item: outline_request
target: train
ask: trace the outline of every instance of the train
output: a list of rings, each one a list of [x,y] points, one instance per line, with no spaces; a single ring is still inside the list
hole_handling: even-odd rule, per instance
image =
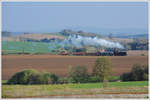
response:
[[[100,50],[96,52],[86,52],[80,51],[76,52],[78,51],[74,52],[70,52],[64,51],[59,54],[61,55],[68,55],[81,56],[127,56],[127,52],[125,51],[119,51],[115,50],[109,51]]]

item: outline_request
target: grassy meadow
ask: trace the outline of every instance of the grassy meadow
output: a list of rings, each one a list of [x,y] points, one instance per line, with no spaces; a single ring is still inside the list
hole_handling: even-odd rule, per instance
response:
[[[49,43],[35,42],[29,42],[15,41],[2,41],[2,50],[6,52],[7,53],[14,53],[12,54],[18,53],[22,53],[24,49],[24,53],[32,53],[30,54],[35,53],[44,53],[42,54],[47,53],[51,53],[53,49],[54,50],[55,50],[60,46],[54,43]]]
[[[63,96],[80,95],[88,95],[105,94],[148,94],[148,81],[142,81],[124,82],[109,82],[107,88],[103,88],[103,83],[94,83],[70,84],[64,84],[46,85],[8,85],[4,84],[8,81],[1,81],[3,82],[2,89],[2,97],[5,98],[21,98],[38,97],[46,97]]]

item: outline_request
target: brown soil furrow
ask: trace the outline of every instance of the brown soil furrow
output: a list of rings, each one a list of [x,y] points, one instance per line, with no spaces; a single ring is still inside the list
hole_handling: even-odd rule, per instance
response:
[[[96,60],[97,57],[98,59],[98,56],[65,56],[47,55],[3,55],[2,58],[2,79],[5,80],[9,79],[13,74],[19,71],[26,69],[31,69],[29,68],[35,69],[41,71],[46,71],[54,73],[62,76],[66,76],[68,71],[68,66],[71,65],[73,66],[78,65],[83,65],[87,67],[89,72],[91,73]],[[125,72],[129,72],[131,69],[133,64],[139,63],[142,64],[148,64],[148,56],[112,56],[110,58],[112,62],[114,75],[119,75]]]

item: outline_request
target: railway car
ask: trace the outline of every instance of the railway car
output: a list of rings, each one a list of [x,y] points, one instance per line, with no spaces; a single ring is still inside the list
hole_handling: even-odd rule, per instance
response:
[[[73,52],[72,55],[81,56],[85,55],[85,53],[83,52]]]
[[[96,56],[100,55],[96,52],[97,53],[85,53],[86,56]]]
[[[61,52],[60,55],[69,55],[69,53],[67,52]]]

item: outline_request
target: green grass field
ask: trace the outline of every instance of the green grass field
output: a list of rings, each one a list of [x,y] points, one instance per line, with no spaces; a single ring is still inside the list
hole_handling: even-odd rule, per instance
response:
[[[32,53],[30,54],[35,53],[51,53],[53,49],[54,50],[57,50],[59,47],[59,45],[52,43],[54,44],[50,43],[35,42],[23,42],[19,41],[21,42],[15,41],[2,41],[2,50],[6,52],[7,53],[22,53],[24,49],[25,54],[26,53]]]
[[[12,98],[29,97],[43,97],[47,96],[49,97],[65,95],[85,95],[106,94],[110,94],[125,93],[130,94],[128,93],[135,94],[142,93],[147,94],[148,92],[148,81],[138,81],[136,82],[109,82],[109,83],[107,88],[103,88],[103,84],[101,83],[92,83],[74,84],[67,84],[49,85],[2,85],[2,97],[5,98]],[[3,81],[4,84],[7,81]]]

